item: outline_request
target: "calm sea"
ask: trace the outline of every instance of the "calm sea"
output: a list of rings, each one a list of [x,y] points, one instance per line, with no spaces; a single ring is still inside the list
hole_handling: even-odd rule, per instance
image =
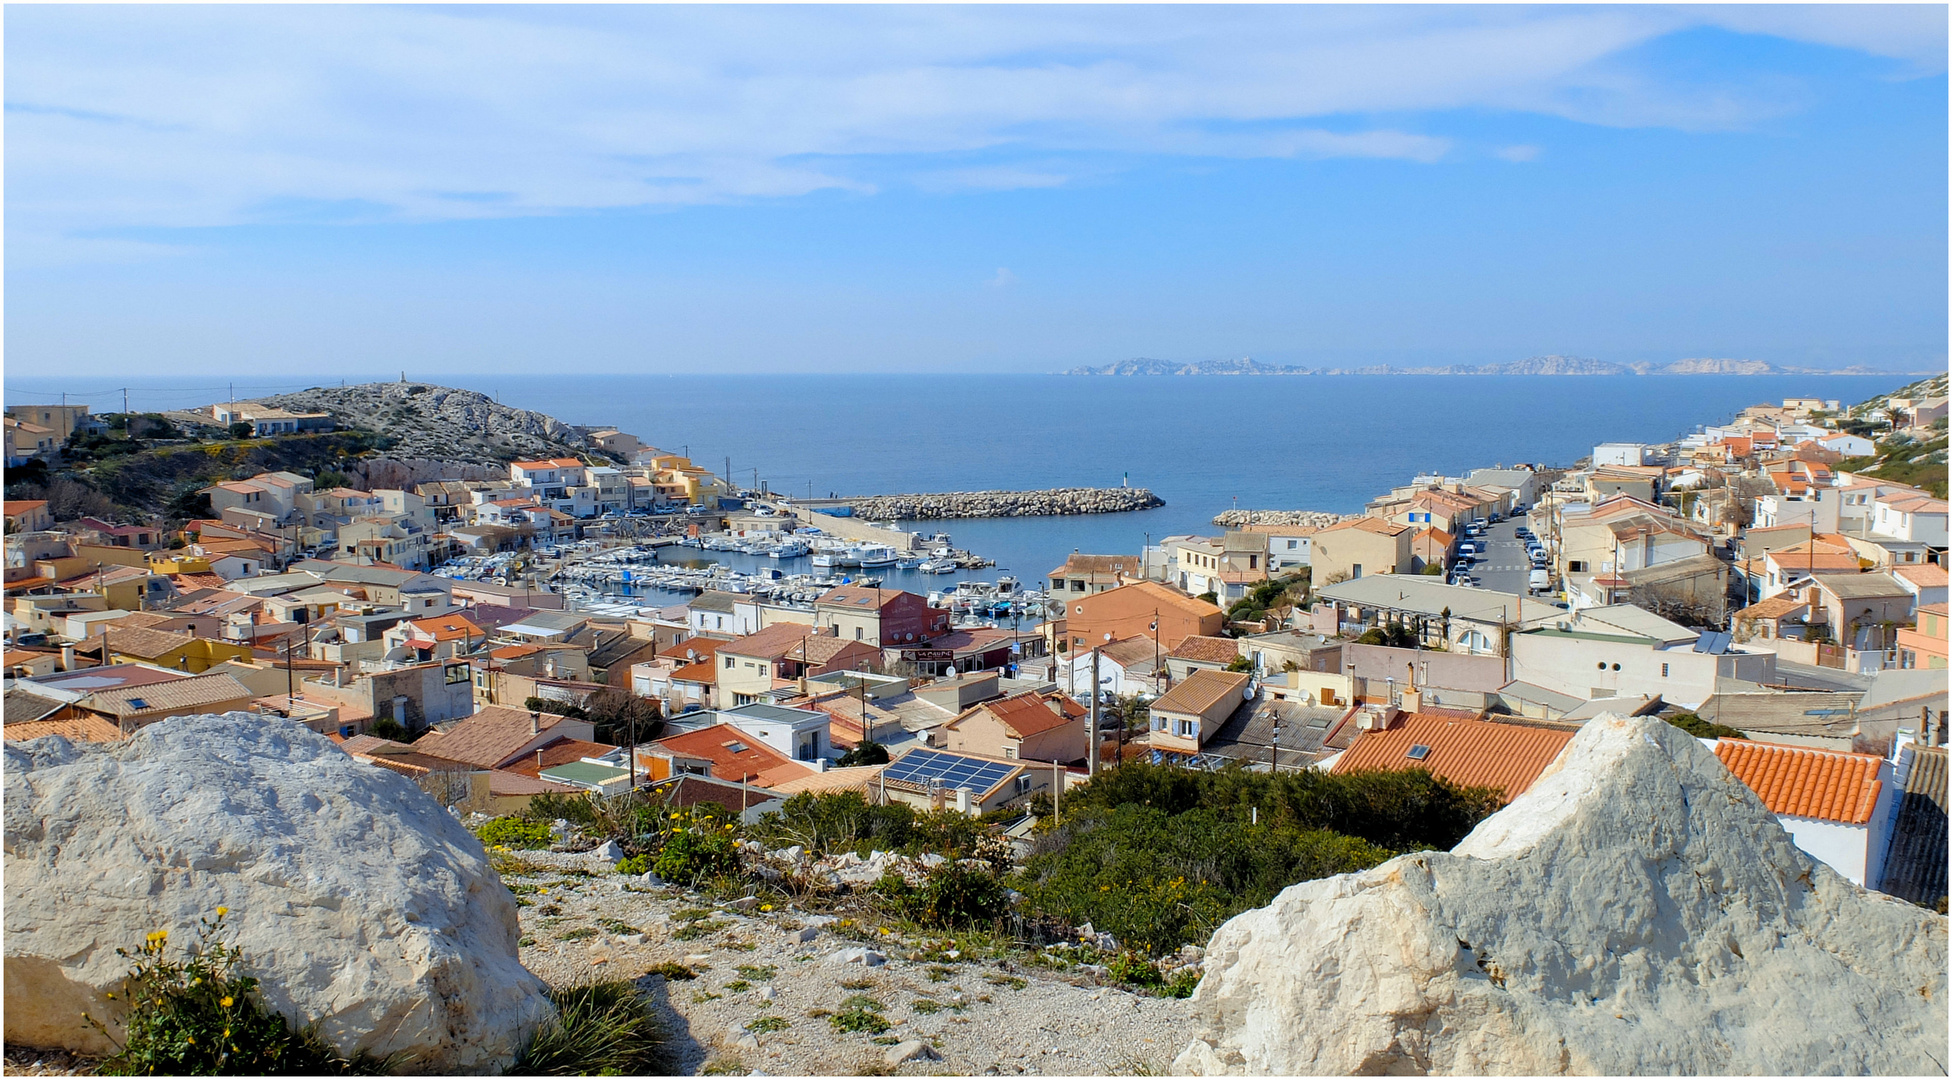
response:
[[[1130,484],[1152,488],[1167,506],[1146,512],[1097,516],[943,522],[958,544],[997,560],[999,568],[968,577],[1011,573],[1031,583],[1073,551],[1134,554],[1148,538],[1211,530],[1210,517],[1231,507],[1358,511],[1367,499],[1422,472],[1458,473],[1476,467],[1523,462],[1568,465],[1603,441],[1665,441],[1730,417],[1747,405],[1799,395],[1858,401],[1910,382],[1903,376],[1617,377],[1070,377],[1049,375],[607,376],[570,374],[515,378],[415,372],[418,379],[477,389],[573,423],[615,425],[656,446],[685,453],[747,485],[756,477],[780,493],[851,494]],[[121,408],[120,392],[105,392],[103,381],[8,378],[8,399],[45,402],[64,390],[102,411]],[[227,386],[154,379],[129,391],[133,408],[180,408],[226,398]],[[893,584],[924,590],[954,579],[901,575]],[[239,397],[299,388],[238,383]]]

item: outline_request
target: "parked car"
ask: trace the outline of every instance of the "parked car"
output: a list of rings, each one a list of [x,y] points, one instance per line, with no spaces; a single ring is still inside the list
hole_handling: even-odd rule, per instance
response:
[[[1550,586],[1550,572],[1543,568],[1534,568],[1529,575],[1529,587],[1533,590],[1543,590]]]

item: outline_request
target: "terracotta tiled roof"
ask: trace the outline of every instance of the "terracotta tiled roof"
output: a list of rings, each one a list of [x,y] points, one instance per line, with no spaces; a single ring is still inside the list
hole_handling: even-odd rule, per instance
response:
[[[413,620],[409,625],[421,635],[439,642],[485,638],[485,632],[465,617],[458,615],[444,615]]]
[[[512,466],[532,470],[555,468],[578,468],[583,466],[583,462],[575,458],[556,458],[543,460],[520,461],[512,463]]]
[[[1411,525],[1391,522],[1377,518],[1364,517],[1362,518],[1346,519],[1324,528],[1321,532],[1325,533],[1348,530],[1356,530],[1391,536],[1395,536],[1411,529]]]
[[[195,640],[192,635],[146,628],[117,629],[110,634],[109,647],[113,653],[147,660],[161,657]]]
[[[122,718],[185,714],[231,702],[243,703],[253,696],[243,684],[229,674],[219,673],[196,676],[174,681],[101,690],[90,695],[80,703],[84,708]]]
[[[785,781],[775,785],[774,790],[782,795],[805,793],[819,794],[846,791],[864,792],[870,789],[873,780],[881,774],[887,765],[870,765],[853,767],[831,768],[827,771]]]
[[[1226,697],[1233,696],[1237,702],[1244,700],[1238,695],[1251,679],[1247,673],[1217,671],[1203,669],[1194,671],[1151,705],[1151,710],[1200,715]]]
[[[716,665],[711,659],[681,666],[670,674],[671,681],[713,685],[716,681]]]
[[[738,782],[756,782],[767,779],[777,783],[809,774],[812,770],[793,762],[756,738],[729,724],[719,724],[659,740],[655,745],[677,755],[710,760],[713,778]]]
[[[67,719],[41,720],[9,724],[4,727],[4,739],[9,742],[20,742],[55,735],[65,737],[71,742],[113,742],[126,737],[117,724],[98,716],[86,714]]]
[[[1160,652],[1158,642],[1149,636],[1135,636],[1116,641],[1099,649],[1102,658],[1118,664],[1130,673],[1141,675],[1149,675],[1163,664],[1164,654]]]
[[[657,656],[691,662],[700,662],[712,659],[720,647],[731,643],[722,639],[699,637],[692,637],[679,642],[660,652]]]
[[[1947,587],[1948,583],[1948,574],[1945,568],[1937,564],[1916,564],[1896,566],[1889,572],[1919,588]]]
[[[538,736],[531,729],[531,717],[526,710],[489,705],[445,731],[430,731],[411,744],[420,752],[485,768],[497,767]],[[542,732],[547,732],[562,721],[562,717],[548,713],[540,713],[538,720]]]
[[[801,641],[817,631],[811,626],[795,623],[777,623],[747,636],[722,645],[718,651],[736,656],[769,660],[777,660],[790,656],[797,656]]]
[[[1140,560],[1134,555],[1101,555],[1072,553],[1063,564],[1049,572],[1048,577],[1077,576],[1099,573],[1131,573],[1139,570]]]
[[[540,770],[559,765],[578,762],[587,757],[599,757],[616,749],[613,745],[565,738],[542,748],[539,754],[532,752],[506,765],[503,771],[539,778]]]
[[[1334,765],[1334,773],[1423,768],[1435,776],[1463,786],[1500,788],[1507,802],[1523,793],[1559,754],[1575,733],[1571,730],[1520,725],[1418,712],[1405,717],[1392,729],[1363,732]],[[1428,748],[1420,757],[1410,757],[1416,747]]]
[[[901,594],[901,590],[883,589],[858,586],[839,586],[818,597],[815,604],[823,606],[845,605],[851,610],[868,611],[879,611]]]
[[[1881,759],[1875,755],[1854,754],[1731,739],[1718,740],[1715,753],[1729,770],[1757,793],[1772,812],[1782,815],[1813,818],[1855,825],[1868,823],[1882,785],[1876,777]]]
[[[1801,608],[1807,607],[1807,603],[1792,594],[1782,594],[1759,602],[1737,611],[1734,616],[1737,619],[1779,619]]]
[[[1231,662],[1239,656],[1238,642],[1232,638],[1197,635],[1188,635],[1168,655],[1175,659],[1224,664]]]
[[[947,726],[956,727],[978,712],[986,712],[997,719],[1011,736],[1022,739],[1083,719],[1086,711],[1083,706],[1063,695],[1056,695],[1055,699],[1062,712],[1053,709],[1046,699],[1035,693],[1028,692],[975,705]]]
[[[491,795],[507,797],[551,793],[561,794],[578,792],[583,789],[572,786],[525,775],[507,770],[497,769],[488,771]]]

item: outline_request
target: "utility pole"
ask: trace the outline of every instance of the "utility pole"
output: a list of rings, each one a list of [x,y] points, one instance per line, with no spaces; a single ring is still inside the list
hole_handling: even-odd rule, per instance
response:
[[[1094,646],[1091,657],[1092,669],[1091,701],[1089,711],[1089,727],[1087,766],[1087,775],[1095,778],[1099,763],[1099,727],[1101,704],[1101,696],[1099,680],[1100,649]]]
[[[1270,775],[1278,775],[1278,757],[1280,726],[1280,717],[1277,710],[1274,714],[1273,729],[1270,750]]]

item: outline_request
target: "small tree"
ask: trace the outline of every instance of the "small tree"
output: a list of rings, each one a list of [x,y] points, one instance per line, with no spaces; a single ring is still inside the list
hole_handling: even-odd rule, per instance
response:
[[[252,425],[248,422],[238,421],[230,424],[227,431],[232,439],[245,439],[251,437],[254,430]]]
[[[404,725],[392,717],[379,717],[369,727],[367,733],[375,737],[395,741],[403,741],[409,738],[410,734]]]
[[[837,762],[838,767],[864,766],[885,764],[889,762],[890,756],[886,747],[870,739],[865,739],[839,758]]]

